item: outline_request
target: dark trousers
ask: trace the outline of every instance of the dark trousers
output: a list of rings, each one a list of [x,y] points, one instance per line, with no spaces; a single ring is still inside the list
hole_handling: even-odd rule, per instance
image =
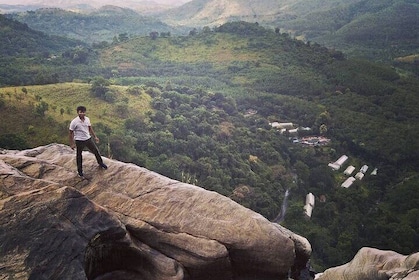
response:
[[[75,141],[76,145],[76,157],[78,173],[81,174],[83,173],[82,164],[82,152],[86,146],[93,154],[94,154],[99,165],[101,165],[103,162],[102,158],[96,145],[93,141],[91,137],[90,139],[83,141],[77,140]]]

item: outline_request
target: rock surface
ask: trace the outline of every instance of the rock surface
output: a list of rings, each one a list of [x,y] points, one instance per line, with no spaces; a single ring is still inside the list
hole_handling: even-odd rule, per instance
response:
[[[77,178],[74,151],[64,145],[52,144],[33,149],[21,151],[0,150],[0,279],[151,279],[159,280],[174,279],[286,279],[290,270],[296,273],[304,266],[311,254],[311,247],[307,240],[274,223],[270,222],[260,215],[219,194],[198,187],[173,180],[132,164],[123,163],[105,158],[105,163],[109,165],[108,171],[99,169],[93,155],[87,152],[83,154],[83,165],[87,180]]]
[[[386,251],[365,247],[360,249],[351,262],[338,267],[328,269],[317,279],[322,280],[403,280],[410,280],[419,279],[419,253],[412,254],[408,256],[402,255],[393,251]]]

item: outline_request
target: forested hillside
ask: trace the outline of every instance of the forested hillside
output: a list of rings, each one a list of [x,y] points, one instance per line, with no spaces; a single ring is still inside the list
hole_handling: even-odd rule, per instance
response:
[[[105,6],[97,10],[91,11],[87,13],[72,12],[60,9],[50,8],[11,14],[7,15],[8,17],[27,24],[33,29],[42,31],[51,34],[59,35],[74,39],[81,40],[90,44],[94,43],[98,44],[104,41],[109,43],[118,39],[121,34],[125,38],[133,36],[145,36],[152,32],[161,32],[171,34],[187,33],[184,28],[172,27],[164,23],[157,19],[141,15],[131,9],[112,6]]]
[[[327,10],[321,9],[315,9],[309,13],[291,20],[282,21],[278,19],[277,24],[287,29],[296,31],[295,35],[302,36],[305,40],[318,42],[329,47],[333,47],[353,56],[368,58],[374,60],[378,60],[390,62],[397,57],[402,57],[419,53],[419,22],[418,18],[419,10],[419,5],[416,1],[406,0],[387,0],[383,1],[359,1],[356,3],[341,5]]]
[[[215,27],[230,21],[238,21],[257,22],[262,25],[271,28],[277,28],[302,40],[314,42],[342,51],[354,57],[361,57],[391,63],[395,58],[418,54],[419,31],[419,23],[418,19],[419,7],[418,1],[408,0],[385,0],[381,1],[367,0],[353,0],[349,1],[333,0],[314,0],[310,1],[302,0],[268,0],[256,1],[252,0],[238,1],[206,0],[208,1],[192,1],[180,7],[167,11],[161,15],[162,19],[169,23],[185,24],[191,26],[208,26]],[[407,68],[412,69],[407,63]]]
[[[11,20],[2,15],[0,15],[0,49],[0,86],[11,85],[46,84],[64,81],[70,81],[78,77],[94,76],[95,69],[92,69],[89,64],[94,55],[91,48],[83,42],[53,35],[49,35],[32,29],[27,25],[14,20]]]
[[[313,247],[313,264],[319,270],[349,261],[361,246],[371,246],[410,254],[419,247],[418,176],[419,126],[417,109],[419,80],[414,76],[389,67],[362,60],[347,59],[342,53],[327,49],[317,44],[294,40],[288,35],[266,29],[256,24],[237,22],[183,36],[144,36],[113,43],[106,47],[93,49],[86,53],[86,63],[73,64],[72,76],[61,75],[64,65],[52,64],[48,59],[32,61],[32,65],[46,70],[48,74],[57,73],[59,82],[71,82],[40,86],[34,81],[23,84],[12,79],[4,79],[0,91],[0,108],[4,113],[0,128],[0,147],[20,149],[53,142],[67,142],[67,127],[77,105],[85,103],[96,131],[101,139],[100,147],[104,155],[140,165],[175,179],[198,185],[225,195],[273,220],[280,213],[285,191],[290,191],[289,207],[282,224],[309,239]],[[344,154],[349,155],[349,163],[359,168],[365,164],[378,170],[377,175],[366,174],[364,179],[358,180],[348,189],[340,187],[346,177],[342,170],[332,171],[328,164]],[[322,136],[331,140],[327,145],[304,145],[295,141],[304,136]],[[310,192],[316,196],[316,203],[311,220],[304,213],[305,195]],[[283,133],[271,126],[273,122],[293,123],[293,128],[300,128],[297,135],[289,129]],[[15,76],[26,75],[26,69],[15,68]]]
[[[234,1],[212,0],[198,1],[194,0],[176,8],[154,15],[142,13],[133,5],[131,9],[112,6],[106,6],[94,11],[90,9],[71,12],[60,9],[40,9],[32,11],[11,14],[7,16],[25,23],[32,28],[51,34],[60,35],[90,43],[102,44],[135,36],[145,36],[153,32],[169,35],[186,35],[195,30],[200,31],[206,28],[214,28],[231,21],[246,21],[252,23],[258,22],[262,26],[279,30],[306,42],[315,42],[325,46],[339,50],[352,57],[360,57],[392,64],[417,73],[419,31],[419,23],[417,15],[419,11],[419,4],[412,0],[384,0],[379,2],[372,0],[353,0],[349,1],[333,0],[313,0],[308,2],[304,0],[265,0],[261,1],[249,0]]]
[[[4,15],[0,15],[0,32],[2,40],[0,40],[1,53],[2,57],[27,56],[31,56],[35,54],[57,51],[61,51],[73,47],[77,46],[80,42],[65,38],[46,34],[29,28],[27,24],[23,24],[17,21],[7,19]]]

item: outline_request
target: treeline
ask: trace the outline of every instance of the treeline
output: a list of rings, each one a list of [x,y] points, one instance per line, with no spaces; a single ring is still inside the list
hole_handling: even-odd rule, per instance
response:
[[[9,19],[5,16],[0,14],[0,32],[2,40],[0,40],[0,46],[2,56],[10,57],[19,56],[37,56],[49,52],[60,50],[65,50],[65,49],[77,46],[80,42],[62,37],[48,35],[42,32],[34,30],[28,27],[28,25],[17,21]]]
[[[419,11],[419,6],[417,2],[410,0],[384,0],[379,2],[373,1],[355,1],[341,5],[328,9],[316,8],[304,15],[301,15],[291,19],[278,19],[277,25],[283,28],[296,31],[295,36],[302,36],[308,41],[317,42],[323,45],[336,48],[353,57],[361,57],[376,61],[384,61],[391,64],[396,57],[401,57],[418,53],[417,40],[417,30],[419,26],[417,19],[417,15]],[[405,67],[405,65],[399,65],[399,67]]]
[[[68,81],[85,77],[92,77],[99,74],[98,69],[90,65],[95,61],[97,56],[92,49],[80,41],[77,41],[58,36],[48,35],[30,28],[25,24],[6,18],[4,15],[0,15],[0,34],[2,39],[0,41],[0,66],[0,86],[17,85],[47,84]]]
[[[92,44],[106,41],[111,42],[120,34],[127,34],[127,36],[145,36],[154,31],[167,32],[174,34],[178,34],[186,31],[181,28],[172,27],[154,18],[143,16],[130,9],[108,6],[89,13],[78,13],[55,8],[42,9],[7,15],[8,17],[25,23],[35,30],[41,30],[49,34],[53,34],[63,36]]]

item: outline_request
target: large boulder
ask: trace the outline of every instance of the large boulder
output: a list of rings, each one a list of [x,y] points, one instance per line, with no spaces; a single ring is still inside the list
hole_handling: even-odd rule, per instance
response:
[[[0,279],[59,279],[259,279],[286,279],[291,270],[297,276],[298,270],[303,269],[311,253],[311,247],[306,239],[293,233],[277,224],[221,195],[198,187],[173,180],[138,166],[104,158],[109,170],[100,170],[93,155],[87,152],[83,154],[83,164],[87,179],[81,179],[76,175],[75,154],[67,145],[52,144],[33,149],[21,151],[1,150],[0,158]]]
[[[415,280],[419,279],[419,253],[412,254],[408,256],[402,255],[393,251],[380,250],[378,249],[365,247],[360,249],[353,259],[353,260],[348,263],[338,267],[327,269],[322,275],[317,278],[320,280],[387,280]]]

